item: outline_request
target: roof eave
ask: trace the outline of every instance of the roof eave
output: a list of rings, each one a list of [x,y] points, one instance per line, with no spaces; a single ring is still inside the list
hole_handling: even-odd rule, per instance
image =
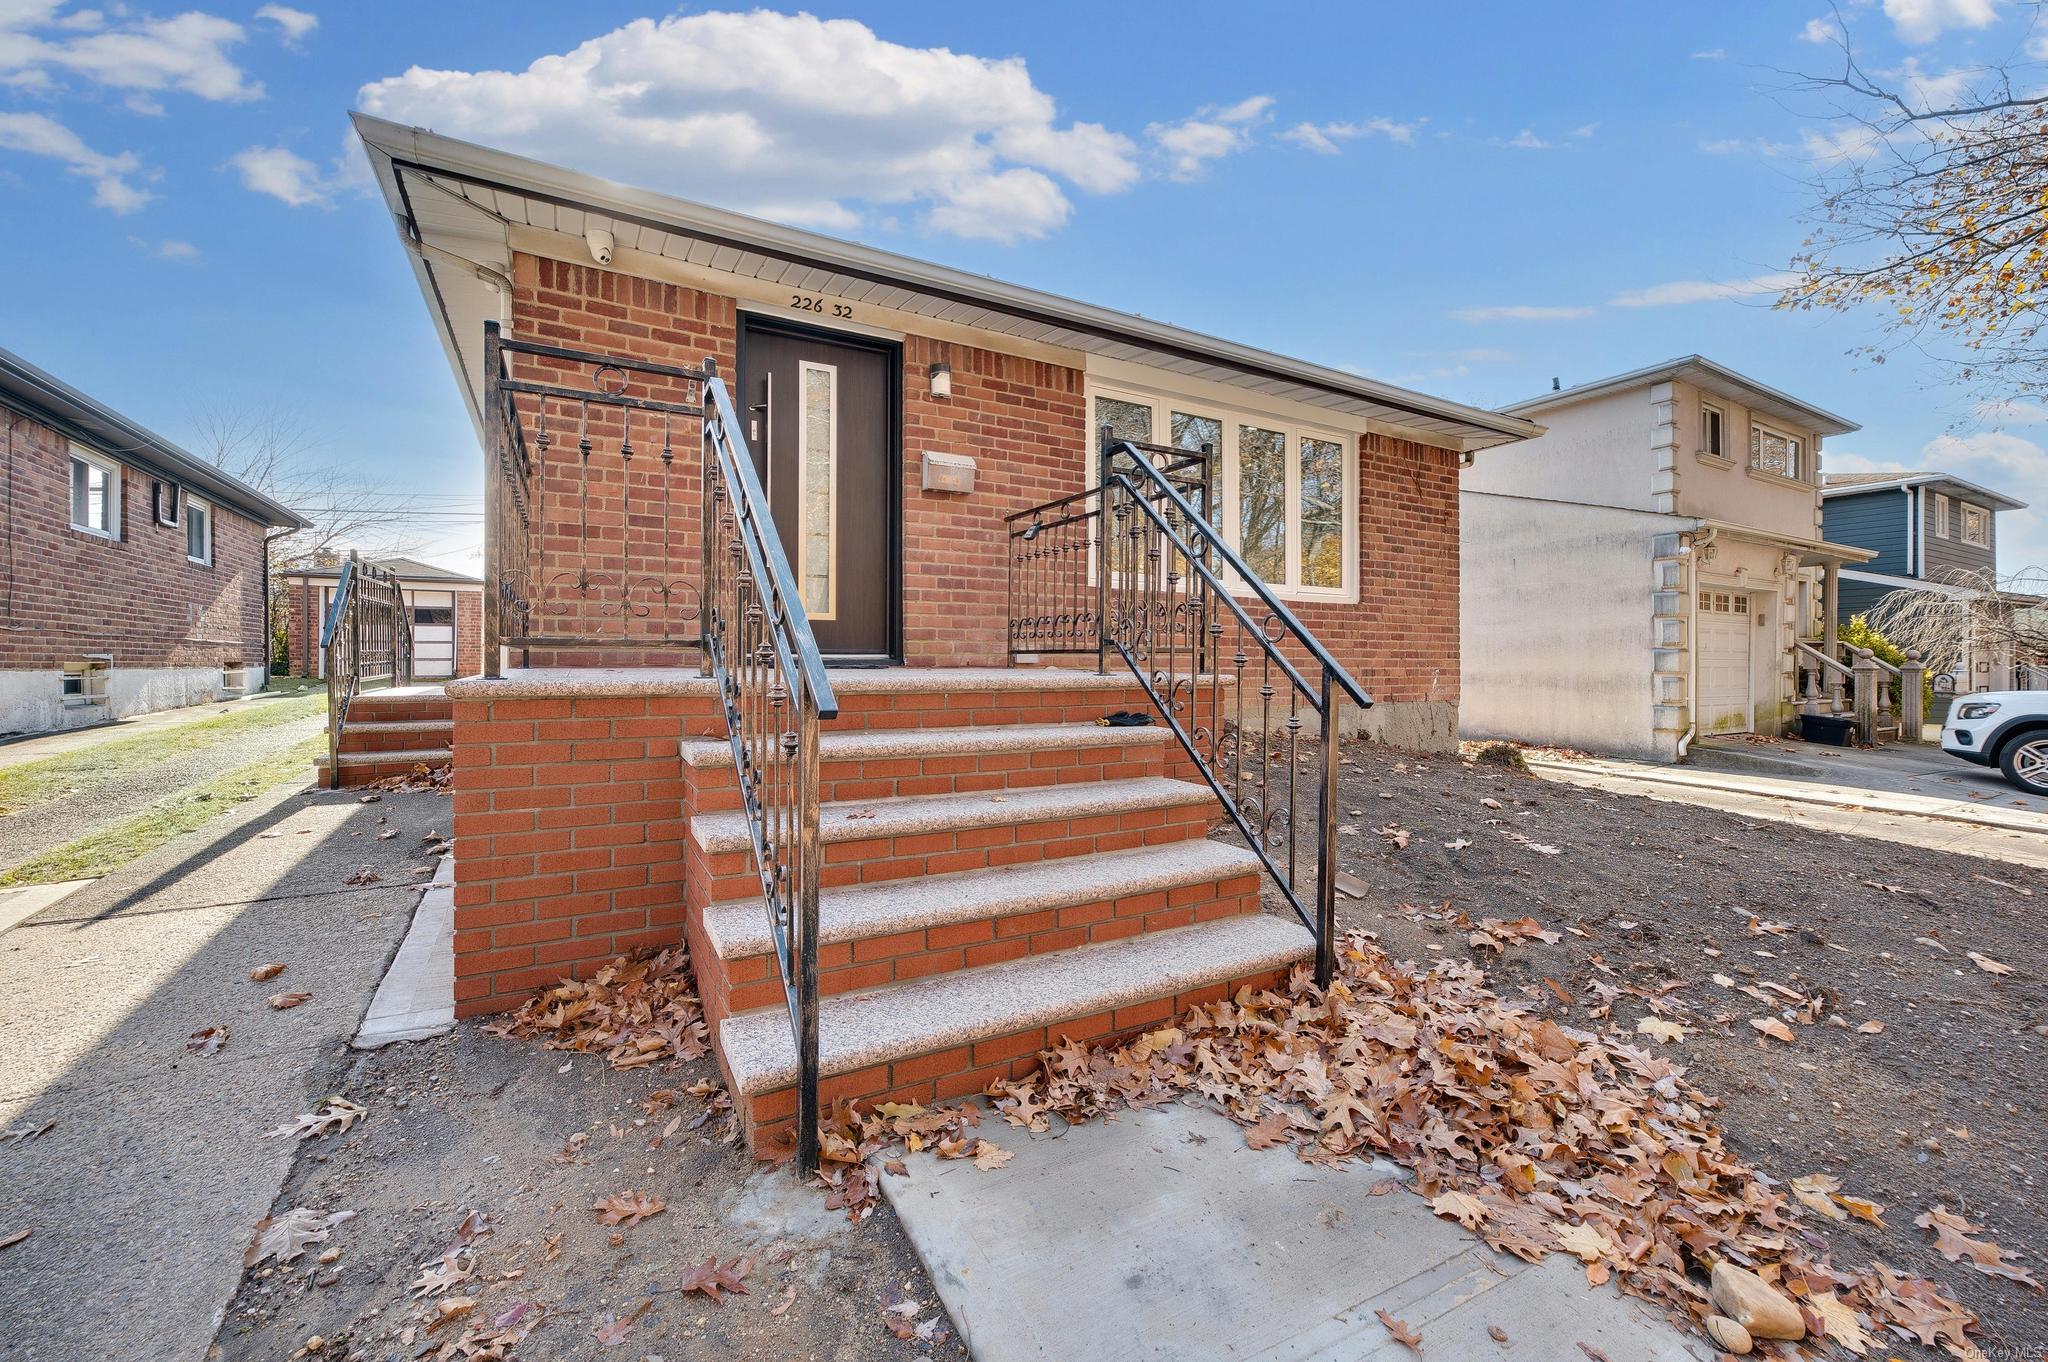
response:
[[[1279,378],[1470,428],[1460,436],[1463,449],[1479,449],[1541,435],[1541,423],[1394,387],[1339,370],[983,276],[639,188],[355,112],[350,117],[371,158],[376,177],[403,239],[411,242],[412,228],[399,175],[406,168],[535,192],[605,214],[708,237],[719,236],[842,273],[872,277],[939,296],[955,296],[992,311],[1048,320],[1067,328],[1166,351],[1186,353],[1220,365]],[[438,294],[433,264],[410,249],[417,277],[479,427],[479,406]]]
[[[1502,412],[1538,411],[1640,386],[1681,378],[1687,369],[1700,369],[1732,388],[1745,389],[1795,413],[1806,427],[1822,437],[1854,433],[1862,426],[1769,386],[1698,354],[1691,354],[1611,377],[1544,394],[1504,406]]]

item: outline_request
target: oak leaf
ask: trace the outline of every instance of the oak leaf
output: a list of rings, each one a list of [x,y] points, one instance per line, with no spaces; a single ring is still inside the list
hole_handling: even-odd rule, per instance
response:
[[[273,1010],[288,1010],[297,1007],[310,1000],[313,995],[309,992],[282,992],[268,996],[266,1001]]]
[[[742,1280],[752,1268],[754,1259],[736,1257],[721,1266],[715,1255],[685,1273],[679,1284],[679,1290],[685,1293],[700,1293],[716,1304],[722,1303],[721,1291],[736,1294],[747,1294]]]
[[[1407,1323],[1395,1318],[1382,1308],[1375,1312],[1378,1319],[1396,1341],[1412,1350],[1421,1352],[1422,1335]]]
[[[1487,1217],[1486,1205],[1476,1197],[1462,1191],[1450,1190],[1440,1194],[1429,1201],[1430,1208],[1440,1216],[1456,1220],[1467,1229],[1476,1229]]]
[[[1781,1020],[1775,1017],[1750,1018],[1749,1025],[1758,1032],[1787,1044],[1795,1043],[1796,1038],[1795,1033]]]
[[[629,1228],[650,1217],[663,1213],[666,1209],[665,1201],[657,1195],[630,1192],[613,1194],[591,1208],[599,1213],[600,1224]]]

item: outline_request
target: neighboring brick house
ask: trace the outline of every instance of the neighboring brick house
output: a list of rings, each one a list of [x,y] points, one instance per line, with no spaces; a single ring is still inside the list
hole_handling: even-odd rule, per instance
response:
[[[1997,516],[2002,513],[2027,509],[2023,502],[1944,472],[1919,471],[1828,476],[1822,495],[1826,537],[1873,551],[1875,556],[1855,569],[1843,571],[1837,614],[1841,623],[1867,613],[1895,591],[1932,591],[1954,596],[1979,593],[1999,587]],[[2008,649],[1979,640],[1965,647],[1950,676],[1956,691],[2003,690],[2013,685],[2015,662]]]
[[[0,423],[4,423],[6,487],[0,505],[6,548],[0,571],[0,732],[33,732],[82,726],[262,689],[266,681],[266,533],[307,524],[298,514],[9,352],[0,349]]]
[[[764,926],[727,726],[780,721],[790,694],[739,680],[724,703],[699,671],[706,445],[749,455],[840,708],[821,736],[823,993],[887,984],[891,1015],[867,1018],[862,994],[822,1004],[822,1068],[835,1095],[952,1095],[1025,1064],[1049,1035],[1122,1031],[1317,953],[1309,931],[1261,912],[1257,878],[1317,835],[1279,807],[1285,751],[1319,747],[1288,680],[1216,621],[1201,642],[1240,706],[1229,724],[1196,725],[1195,743],[1273,741],[1273,803],[1258,799],[1256,849],[1202,840],[1224,812],[1189,752],[1160,729],[1097,728],[1107,710],[1159,708],[1151,673],[1097,661],[1094,540],[1037,569],[1036,529],[1009,519],[1043,507],[1054,539],[1098,498],[1098,434],[1208,454],[1204,513],[1280,602],[1263,622],[1304,665],[1316,640],[1373,695],[1370,710],[1333,704],[1340,726],[1420,750],[1454,748],[1459,680],[1459,467],[1474,451],[1540,434],[1540,425],[1250,347],[360,116],[356,124],[486,452],[485,676],[455,683],[456,1003],[463,1015],[504,1008],[564,973],[587,974],[616,952],[688,939],[725,1068],[754,1128],[789,1120],[794,1060]],[[1086,618],[1019,609],[1055,569]],[[707,359],[731,396],[733,416],[702,417]],[[746,760],[745,780],[797,749],[793,731]],[[764,640],[742,656],[767,666],[778,655]],[[895,893],[916,883],[930,914]]]
[[[397,577],[411,611],[414,680],[427,682],[477,675],[482,669],[482,579],[404,556],[365,560]],[[320,636],[340,572],[339,564],[297,564],[281,572],[280,586],[287,626],[289,669],[292,675],[311,677],[324,675]]]
[[[1822,533],[1820,506],[1822,441],[1857,426],[1697,354],[1550,393],[1505,409],[1546,423],[1544,436],[1477,457],[1463,480],[1463,728],[1467,737],[1520,740],[1669,761],[1684,757],[1693,739],[1718,734],[1783,734],[1811,697],[1802,694],[1802,642],[1834,655],[1835,629],[1823,616],[1842,569],[1871,555]]]

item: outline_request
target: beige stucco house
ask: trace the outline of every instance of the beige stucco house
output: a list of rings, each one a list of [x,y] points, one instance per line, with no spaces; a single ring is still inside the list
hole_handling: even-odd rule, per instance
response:
[[[1668,761],[1680,759],[1698,734],[1785,732],[1799,709],[1801,644],[1835,655],[1833,597],[1840,567],[1866,561],[1870,551],[1824,541],[1820,525],[1822,441],[1859,428],[1846,420],[1695,355],[1542,396],[1504,409],[1544,424],[1545,435],[1472,456],[1461,482],[1462,736],[1536,742]]]

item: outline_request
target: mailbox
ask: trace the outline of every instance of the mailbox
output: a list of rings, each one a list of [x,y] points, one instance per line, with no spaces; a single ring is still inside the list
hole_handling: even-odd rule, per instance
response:
[[[975,460],[971,456],[929,451],[922,456],[922,490],[929,492],[964,494],[971,493],[974,488],[976,472]]]

